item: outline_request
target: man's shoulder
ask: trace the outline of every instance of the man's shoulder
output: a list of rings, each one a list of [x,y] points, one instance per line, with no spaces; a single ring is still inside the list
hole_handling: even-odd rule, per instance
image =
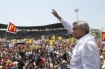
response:
[[[85,40],[85,38],[81,40],[77,43],[80,47],[81,48],[86,48],[92,46],[97,46],[95,39],[96,38],[89,36],[91,37],[87,37]],[[88,46],[87,47],[87,45],[88,45]]]
[[[94,36],[89,35],[87,36],[86,36],[81,39],[80,39],[78,43],[86,43],[91,42],[95,42],[95,40]]]

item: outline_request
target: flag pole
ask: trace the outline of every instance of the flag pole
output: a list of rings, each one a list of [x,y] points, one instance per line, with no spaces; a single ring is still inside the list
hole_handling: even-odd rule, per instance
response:
[[[7,37],[7,29],[4,36],[5,41],[6,43]]]
[[[7,32],[9,25],[8,23],[7,27],[4,38],[5,38],[6,41],[7,39]]]

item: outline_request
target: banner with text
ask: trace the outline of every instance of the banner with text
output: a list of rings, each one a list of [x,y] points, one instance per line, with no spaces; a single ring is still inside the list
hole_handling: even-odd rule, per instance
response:
[[[17,33],[17,28],[14,24],[10,22],[7,28],[7,32],[13,33]]]

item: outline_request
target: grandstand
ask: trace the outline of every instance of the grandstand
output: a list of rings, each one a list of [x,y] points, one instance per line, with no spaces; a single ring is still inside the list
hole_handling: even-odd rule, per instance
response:
[[[6,36],[10,38],[22,39],[25,38],[31,38],[40,39],[43,34],[45,37],[45,38],[49,38],[53,35],[56,35],[57,37],[61,36],[61,37],[65,38],[72,35],[69,34],[68,36],[68,31],[65,29],[64,28],[62,24],[60,23],[54,23],[56,24],[52,24],[41,26],[15,26],[19,29],[18,30],[16,34],[10,33],[7,32]],[[0,38],[4,38],[5,36],[6,30],[8,25],[4,24],[1,23],[0,26]]]

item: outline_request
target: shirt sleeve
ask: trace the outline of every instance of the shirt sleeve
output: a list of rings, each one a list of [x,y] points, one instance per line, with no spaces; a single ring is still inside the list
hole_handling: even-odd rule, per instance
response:
[[[71,24],[67,22],[62,19],[60,19],[60,23],[61,22],[65,29],[67,29],[67,31],[69,31],[70,34],[72,31],[72,25]]]

